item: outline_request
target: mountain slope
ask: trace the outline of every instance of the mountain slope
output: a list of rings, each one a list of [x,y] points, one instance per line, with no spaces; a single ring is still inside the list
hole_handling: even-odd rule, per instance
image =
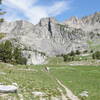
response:
[[[72,50],[74,51],[78,50],[83,51],[87,49],[89,49],[89,45],[87,41],[94,41],[99,40],[98,43],[100,43],[100,13],[95,13],[94,15],[88,16],[81,19],[74,17],[62,23],[57,22],[54,18],[45,18],[41,19],[39,23],[36,25],[34,25],[26,21],[5,22],[1,23],[0,24],[0,32],[5,33],[6,33],[6,37],[0,40],[1,42],[6,40],[8,39],[12,40],[13,44],[16,45],[20,45],[20,46],[23,50],[23,55],[28,59],[30,59],[29,62],[29,64],[33,64],[34,62],[34,55],[36,60],[35,64],[37,64],[43,63],[46,58],[45,56],[53,56],[62,54],[66,54],[72,51]],[[30,55],[32,56],[29,58],[28,57]],[[38,63],[37,62],[38,59]]]

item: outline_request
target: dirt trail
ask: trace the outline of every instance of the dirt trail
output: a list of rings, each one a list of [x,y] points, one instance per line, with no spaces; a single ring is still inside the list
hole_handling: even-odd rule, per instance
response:
[[[68,99],[61,89],[59,87],[58,89],[61,94],[61,96],[62,100],[68,100]]]
[[[68,98],[68,99],[72,100],[80,100],[78,97],[73,94],[71,90],[70,90],[63,84],[57,79],[56,79],[59,85],[65,89],[66,93],[66,98],[67,96]],[[66,99],[64,98],[63,100],[67,100],[67,99],[67,97]],[[64,95],[63,97],[65,97]]]

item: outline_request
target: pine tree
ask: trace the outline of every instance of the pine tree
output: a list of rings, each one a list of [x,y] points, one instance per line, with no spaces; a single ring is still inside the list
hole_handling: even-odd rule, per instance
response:
[[[11,62],[12,58],[12,44],[8,39],[5,43],[5,48],[4,46],[5,52],[5,56],[6,62]]]
[[[2,62],[8,62],[6,63],[11,62],[12,58],[12,45],[10,41],[8,39],[5,43],[1,43],[0,46],[0,60],[4,61]]]
[[[2,11],[1,7],[0,9],[0,15],[3,15],[7,12]],[[0,22],[4,22],[4,19],[2,18],[0,18]],[[2,0],[0,0],[0,6],[2,4]]]
[[[4,52],[4,44],[2,42],[0,45],[0,60],[3,61],[4,57],[3,58]]]
[[[2,0],[0,0],[0,5],[2,2]]]

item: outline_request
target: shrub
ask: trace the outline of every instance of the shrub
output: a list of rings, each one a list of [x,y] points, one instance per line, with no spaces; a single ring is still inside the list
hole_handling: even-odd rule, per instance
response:
[[[26,64],[27,61],[26,58],[22,57],[21,50],[21,48],[20,50],[18,47],[14,48],[13,55],[13,57],[14,63],[21,64]]]
[[[92,58],[95,59],[100,59],[100,51],[96,51],[96,52],[92,54]]]
[[[76,55],[80,55],[81,52],[78,50],[76,50]]]
[[[91,50],[90,53],[93,53],[93,50]]]
[[[75,56],[75,52],[73,51],[70,51],[72,52],[68,54],[71,56]]]
[[[13,61],[13,64],[17,64],[26,65],[27,59],[24,57],[20,57],[18,58]]]
[[[89,50],[84,50],[83,53],[87,53],[88,51]]]
[[[68,55],[63,55],[63,58],[65,62],[68,61]]]
[[[70,56],[69,54],[67,55],[63,55],[64,62],[70,61],[74,61],[74,56]]]

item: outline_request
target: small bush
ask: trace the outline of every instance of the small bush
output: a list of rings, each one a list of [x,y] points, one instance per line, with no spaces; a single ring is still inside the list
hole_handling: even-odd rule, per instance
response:
[[[99,59],[100,61],[100,51],[96,51],[96,52],[92,54],[92,58],[95,59]]]
[[[93,50],[91,50],[90,53],[93,53]]]
[[[92,54],[92,58],[95,59],[100,59],[100,51],[96,51],[96,52]]]
[[[76,50],[76,55],[80,55],[82,53],[78,50]]]
[[[73,51],[70,51],[72,52],[68,54],[71,56],[75,56],[75,52]]]
[[[68,55],[63,55],[64,62],[68,61]]]
[[[68,62],[66,61],[70,62],[68,61],[74,61],[74,56],[70,56],[69,54],[67,55],[63,55],[64,62]]]
[[[13,59],[15,63],[20,64],[26,64],[27,61],[26,58],[23,57],[21,53],[21,48],[20,50],[17,46],[15,49],[14,47],[13,55]]]
[[[27,59],[25,57],[21,57],[17,59],[16,58],[16,62],[17,64],[26,65]]]
[[[83,53],[87,53],[88,51],[89,50],[84,50]]]

